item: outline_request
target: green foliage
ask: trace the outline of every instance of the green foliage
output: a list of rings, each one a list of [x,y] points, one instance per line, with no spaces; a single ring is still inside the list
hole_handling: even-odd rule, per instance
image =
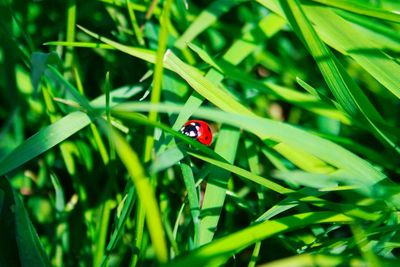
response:
[[[398,212],[400,208],[399,129],[400,63],[400,2],[393,0],[369,1],[280,0],[150,1],[77,1],[1,1],[0,6],[1,21],[0,74],[0,179],[0,266],[256,266],[398,266],[400,231]],[[203,119],[211,125],[215,139],[209,148],[180,133],[179,129],[190,118]]]

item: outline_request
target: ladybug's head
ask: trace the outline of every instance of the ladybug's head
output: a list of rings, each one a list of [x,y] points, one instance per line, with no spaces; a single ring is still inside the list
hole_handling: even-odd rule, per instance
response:
[[[198,139],[197,138],[199,134],[199,125],[193,122],[190,124],[186,124],[182,127],[180,131],[185,135],[194,139]]]
[[[186,123],[183,126],[180,131],[187,136],[197,140],[197,141],[208,146],[211,144],[212,140],[212,134],[211,130],[209,126],[206,122],[199,120],[191,120]]]

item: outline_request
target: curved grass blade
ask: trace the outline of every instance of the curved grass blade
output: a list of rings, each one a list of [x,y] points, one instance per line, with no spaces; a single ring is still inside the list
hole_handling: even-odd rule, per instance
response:
[[[155,197],[154,192],[149,180],[146,176],[144,170],[136,153],[132,149],[125,139],[117,132],[113,129],[110,129],[106,121],[99,119],[98,123],[103,132],[111,132],[110,136],[115,145],[115,149],[118,155],[125,166],[137,191],[137,194],[143,206],[144,211],[146,215],[146,220],[149,232],[157,259],[162,263],[168,261],[168,254],[164,232],[161,221],[160,211]]]
[[[7,231],[4,231],[0,240],[0,262],[5,266],[20,266],[21,264],[18,254],[18,247],[17,242],[15,238],[16,234],[15,227],[15,215],[13,211],[12,207],[15,206],[14,193],[7,178],[1,175],[0,180],[0,225],[1,229],[7,229]]]
[[[187,159],[183,159],[180,163],[183,178],[187,192],[187,197],[189,202],[190,210],[192,216],[194,228],[193,244],[194,248],[198,247],[200,243],[200,197],[196,188],[194,175],[189,161]]]
[[[192,252],[186,256],[172,261],[165,266],[177,267],[189,266],[193,267],[210,265],[217,266],[225,262],[230,257],[236,253],[260,240],[262,240],[288,231],[292,231],[312,224],[329,223],[349,223],[353,221],[350,217],[332,212],[312,212],[308,213],[298,214],[271,221],[266,221],[256,225],[250,226],[245,229],[219,239]]]
[[[385,20],[391,22],[400,23],[400,15],[397,13],[389,11],[383,9],[379,9],[369,6],[367,1],[366,5],[362,4],[352,1],[353,2],[348,2],[340,0],[311,0],[311,1],[325,5],[341,9],[352,12],[358,14],[375,18]]]
[[[96,48],[105,49],[116,50],[113,46],[106,44],[102,43],[86,42],[76,42],[58,41],[51,41],[43,44],[43,45],[58,46],[74,47],[83,48]]]
[[[369,36],[353,27],[351,24],[332,11],[327,8],[305,5],[304,9],[311,21],[317,25],[316,29],[321,37],[329,45],[354,59],[357,63],[369,73],[389,91],[398,98],[400,98],[400,81],[398,78],[400,75],[400,65],[379,48],[373,36]]]
[[[37,91],[43,74],[47,68],[47,65],[50,64],[56,65],[61,68],[61,60],[57,53],[53,52],[49,53],[34,52],[32,55],[32,64],[31,77],[32,85],[35,91]]]
[[[375,20],[371,20],[365,17],[347,12],[337,12],[340,16],[357,28],[359,28],[366,33],[370,40],[373,40],[376,44],[378,48],[384,51],[387,50],[391,51],[396,52],[400,51],[400,37],[396,29],[387,27],[386,23],[379,22]]]
[[[175,47],[179,49],[185,48],[186,44],[192,41],[197,36],[202,32],[207,29],[210,25],[217,21],[218,17],[219,17],[228,11],[233,7],[238,4],[245,1],[243,0],[219,0],[213,2],[205,9],[197,17],[180,37],[175,43]]]
[[[10,238],[15,240],[18,251],[14,251],[10,248],[4,249],[8,246],[12,247],[14,242],[9,244],[4,244],[5,241],[9,241],[5,233],[4,241],[0,241],[0,247],[5,251],[0,252],[1,260],[0,258],[2,264],[12,263],[5,260],[11,255],[1,255],[6,251],[10,253],[17,253],[10,256],[14,258],[12,261],[16,266],[29,267],[29,266],[38,267],[50,267],[51,265],[48,257],[41,243],[36,231],[18,194],[14,192],[9,181],[6,177],[1,177],[0,182],[0,191],[4,197],[3,210],[0,210],[0,215],[5,216],[6,212],[12,210],[15,212],[10,212],[11,218],[1,218],[1,224],[8,221],[10,224],[3,225],[8,227],[2,230],[6,230],[13,234]],[[19,263],[15,262],[19,257]]]
[[[395,62],[378,48],[375,42],[376,35],[368,35],[368,32],[359,30],[352,26],[352,25],[330,9],[326,7],[315,5],[305,5],[300,5],[304,10],[305,14],[313,24],[320,38],[327,44],[342,53],[350,56],[362,67],[367,71],[378,81],[397,97],[400,98],[400,81],[398,78],[400,74],[400,65]],[[267,0],[256,0],[262,5],[284,18],[285,14],[277,0],[265,1]],[[389,33],[388,38],[392,38]]]
[[[295,90],[267,82],[260,82],[252,78],[244,72],[227,62],[213,58],[205,51],[193,44],[188,44],[188,46],[202,58],[206,62],[222,73],[227,77],[240,82],[245,86],[259,90],[267,95],[271,95],[295,105],[315,113],[332,118],[337,119],[346,124],[350,124],[350,121],[346,114],[336,109],[327,101],[323,102],[317,95],[310,95],[299,92]]]
[[[371,132],[375,134],[377,138],[394,150],[400,153],[400,150],[395,143],[396,139],[382,130],[376,125],[385,124],[383,119],[375,108],[362,91],[346,72],[344,68],[331,52],[321,40],[304,13],[299,3],[295,0],[287,1],[281,1],[285,14],[294,30],[307,47],[312,55],[315,59],[322,74],[330,89],[335,96],[342,108],[350,115],[354,118],[359,120],[369,126]]]
[[[118,50],[130,55],[141,59],[154,64],[156,61],[156,52],[154,51],[138,47],[132,47],[124,45],[123,45],[119,43],[90,31],[87,29],[83,27],[78,25],[78,29],[79,28],[87,34],[113,47]]]
[[[82,112],[76,111],[66,116],[54,123],[44,128],[29,138],[22,144],[15,149],[0,162],[0,176],[16,168],[39,155],[55,146],[82,129],[88,125],[91,121],[88,115]]]
[[[114,250],[118,242],[124,234],[123,228],[131,212],[137,197],[135,187],[130,185],[127,190],[126,194],[117,208],[117,213],[115,217],[115,227],[113,231],[110,236],[110,239],[106,249],[108,253]],[[101,261],[100,266],[106,266],[107,261],[110,255],[106,253]]]
[[[333,203],[320,198],[318,196],[324,194],[320,192],[311,191],[310,188],[305,187],[304,189],[297,191],[284,187],[265,178],[233,165],[202,156],[194,153],[189,153],[190,155],[209,163],[231,172],[250,181],[257,183],[278,193],[289,196],[288,198],[282,201],[277,207],[277,208],[271,211],[267,214],[262,215],[257,221],[263,220],[267,216],[271,216],[273,212],[276,216],[277,212],[286,210],[298,205],[301,202],[306,202],[321,208],[327,208],[327,209],[365,220],[371,220],[375,221],[382,217],[381,216],[370,212],[366,212],[357,207],[352,204],[350,205]],[[358,189],[353,187],[352,189]]]
[[[233,98],[233,96],[226,91],[215,85],[211,80],[207,79],[195,68],[187,64],[182,61],[174,54],[170,51],[167,51],[165,58],[165,62],[170,68],[185,80],[200,94],[215,105],[229,111],[244,114],[249,114],[253,113],[240,103]]]
[[[170,23],[170,11],[172,3],[172,0],[168,0],[164,2],[163,12],[160,21],[161,27],[160,32],[158,38],[159,39],[157,52],[156,53],[156,59],[154,69],[154,73],[153,86],[151,91],[151,95],[150,99],[151,103],[155,104],[159,102],[161,97],[161,90],[164,68],[164,62],[163,58],[166,50],[167,45],[168,31],[168,23]],[[154,143],[153,133],[148,131],[146,133],[145,144],[144,161],[146,162],[151,160],[151,156],[153,151]],[[148,115],[151,121],[157,121],[157,111],[150,111]]]
[[[8,155],[0,161],[0,176],[18,167],[48,150],[60,143],[85,127],[92,121],[86,113],[80,111],[76,111],[67,115],[56,122],[44,128],[29,138],[23,143],[15,149]],[[140,86],[136,87],[128,87],[115,90],[111,93],[110,107],[114,106],[119,103],[140,92],[143,89]],[[105,107],[105,94],[95,99],[90,103],[94,107]]]
[[[283,187],[277,183],[271,181],[262,177],[252,173],[233,165],[229,163],[219,161],[209,158],[193,153],[189,152],[189,155],[193,156],[204,161],[214,165],[218,167],[229,171],[247,179],[248,179],[265,187],[280,194],[287,194],[294,193],[295,191],[291,189]]]
[[[212,240],[217,228],[223,206],[226,196],[226,192],[229,180],[231,176],[229,172],[213,166],[210,171],[209,178],[208,178],[201,209],[202,214],[200,222],[200,245],[204,245]],[[217,142],[216,141],[215,152],[221,156],[228,162],[233,163],[236,157],[237,146],[239,142],[240,134],[239,130],[229,126],[223,125],[220,130]]]
[[[339,266],[343,264],[350,267],[355,267],[368,265],[360,259],[355,257],[341,256],[326,255],[314,254],[301,254],[303,255],[298,255],[274,261],[264,264],[258,266],[263,267],[290,267],[295,266],[300,267],[317,266],[334,267]]]
[[[253,52],[257,46],[257,41],[261,42],[277,33],[284,26],[285,20],[274,14],[269,14],[259,21],[257,26],[246,32],[240,39],[236,40],[223,56],[224,60],[233,64],[238,64]],[[182,125],[204,101],[203,97],[194,91],[187,101],[184,108],[179,115],[175,123],[173,128],[176,129]],[[224,76],[220,73],[212,69],[207,72],[208,73],[204,76],[216,84],[219,84],[223,80]]]

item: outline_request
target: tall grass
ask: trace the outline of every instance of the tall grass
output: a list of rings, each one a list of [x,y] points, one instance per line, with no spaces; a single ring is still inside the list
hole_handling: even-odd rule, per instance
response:
[[[276,0],[156,1],[70,1],[61,2],[4,2],[0,4],[2,44],[0,52],[1,131],[0,156],[0,266],[368,266],[397,266],[400,243],[399,211],[400,207],[398,127],[400,87],[400,2],[393,0],[369,1]],[[190,118],[206,120],[213,130],[214,140],[210,148],[182,134],[178,130]]]

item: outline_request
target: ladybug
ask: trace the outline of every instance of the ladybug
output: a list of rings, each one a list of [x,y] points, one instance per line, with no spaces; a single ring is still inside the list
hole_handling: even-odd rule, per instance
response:
[[[208,146],[211,144],[212,140],[212,134],[211,130],[209,126],[206,122],[199,120],[190,120],[184,124],[180,130],[182,134],[183,134],[194,139],[195,139],[201,143]]]

